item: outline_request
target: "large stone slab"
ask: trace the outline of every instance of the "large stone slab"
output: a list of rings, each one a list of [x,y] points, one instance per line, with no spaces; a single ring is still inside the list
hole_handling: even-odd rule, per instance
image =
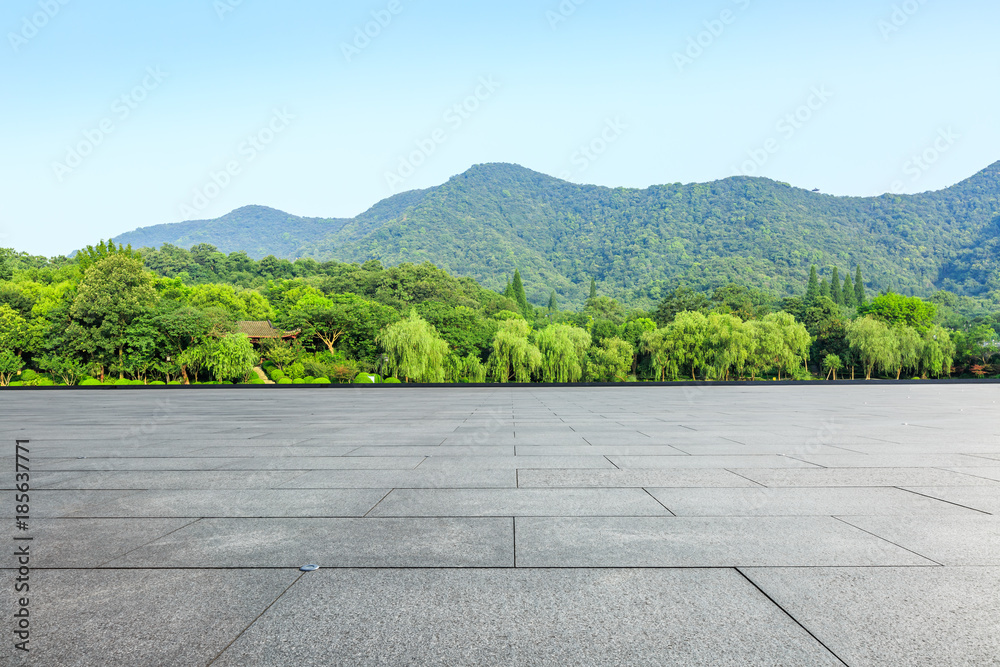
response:
[[[908,517],[852,516],[838,517],[843,521],[944,565],[949,566],[991,566],[1000,567],[1000,517],[973,513],[971,515],[940,517],[930,516]]]
[[[501,516],[669,516],[670,512],[642,489],[518,489],[395,489],[371,512],[369,516],[390,517]]]
[[[649,493],[678,516],[780,516],[839,515],[843,514],[889,516],[938,515],[970,515],[976,512],[958,506],[895,488],[727,488],[702,489],[681,488],[648,488]]]
[[[999,608],[995,593],[1000,587],[1000,568],[776,568],[744,570],[747,576],[845,662],[853,666],[879,666],[996,665],[1000,654],[1000,635],[996,631]]]
[[[272,567],[296,568],[308,562],[328,567],[514,567],[513,523],[511,518],[305,519],[204,519],[150,543],[106,564],[114,568],[155,568]]]
[[[514,519],[518,567],[713,567],[762,566],[937,566],[935,562],[830,517],[675,518],[625,517],[527,517]]]
[[[30,606],[31,619],[30,654],[15,654],[11,636],[0,642],[0,660],[6,665],[19,666],[53,665],[105,666],[114,665],[206,665],[216,657],[300,576],[295,570],[151,570],[134,571],[76,570],[53,571],[32,571]],[[4,619],[13,618],[13,594],[3,596]],[[13,573],[0,573],[4,590],[13,590]]]
[[[217,666],[332,664],[371,665],[649,665],[676,664],[721,665],[773,664],[792,665],[840,665],[834,657],[733,570],[568,570],[507,571],[347,570],[309,573],[220,657]],[[288,622],[292,618],[310,619],[301,623]]]

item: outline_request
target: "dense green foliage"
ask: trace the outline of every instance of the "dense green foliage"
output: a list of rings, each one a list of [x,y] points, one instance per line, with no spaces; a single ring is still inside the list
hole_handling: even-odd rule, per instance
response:
[[[780,296],[745,284],[728,283],[709,290],[679,284],[650,310],[631,308],[597,290],[578,309],[560,310],[557,299],[537,308],[524,297],[534,288],[517,269],[504,281],[506,296],[427,264],[384,267],[378,262],[353,263],[252,259],[240,252],[225,254],[204,244],[189,251],[169,246],[154,251],[101,243],[71,258],[45,259],[3,249],[0,255],[0,385],[205,383],[264,382],[295,385],[383,381],[452,382],[627,382],[657,380],[708,380],[975,376],[994,376],[1000,369],[1000,316],[987,300],[940,291],[925,299],[886,292],[873,295],[866,266],[811,267],[793,296]],[[236,328],[243,320],[269,320],[292,337],[254,344]]]
[[[761,178],[735,177],[712,183],[657,185],[644,190],[577,185],[508,164],[479,165],[435,188],[396,195],[352,220],[310,220],[259,207],[246,207],[217,220],[145,228],[116,238],[135,247],[211,243],[227,251],[244,251],[251,257],[306,258],[360,262],[375,258],[389,265],[430,262],[455,275],[472,277],[491,290],[500,291],[518,268],[530,303],[544,307],[554,290],[562,303],[576,307],[600,293],[629,305],[651,309],[682,282],[706,292],[736,281],[783,297],[799,293],[811,266],[865,266],[869,288],[925,297],[940,289],[1000,301],[1000,162],[949,189],[909,196],[833,197]],[[851,307],[844,292],[846,273],[833,284],[824,276],[829,298]]]

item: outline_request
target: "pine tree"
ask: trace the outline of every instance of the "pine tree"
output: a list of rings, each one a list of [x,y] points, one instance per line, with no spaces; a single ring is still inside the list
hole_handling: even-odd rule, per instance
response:
[[[558,310],[558,306],[557,297],[554,289],[550,294],[548,305],[548,309],[552,314]]]
[[[589,298],[593,299],[597,297],[597,288],[596,281],[592,276],[590,287]]]
[[[516,295],[514,291],[513,286],[508,278],[506,286],[503,292],[503,296],[508,298],[516,302]]]
[[[857,306],[855,291],[849,271],[845,278],[842,290],[843,300],[843,305],[852,308]]]
[[[812,265],[810,273],[809,281],[805,297],[806,302],[817,298],[820,294],[820,289],[818,275],[816,266]]]
[[[862,306],[866,304],[866,296],[860,263],[857,268],[854,283],[855,296],[856,306],[860,308]]]
[[[528,315],[528,304],[522,280],[518,270],[516,269],[512,283],[512,287],[515,299],[523,315]]]
[[[830,282],[830,296],[833,301],[839,305],[843,305],[843,296],[841,290],[841,284],[839,276],[839,272],[837,267],[833,267],[832,270]]]
[[[820,284],[820,296],[830,298],[831,294],[830,285],[824,277]]]

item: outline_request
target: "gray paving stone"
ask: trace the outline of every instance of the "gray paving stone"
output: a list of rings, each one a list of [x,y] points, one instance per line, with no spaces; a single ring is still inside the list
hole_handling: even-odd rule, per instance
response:
[[[970,467],[995,465],[990,461],[983,458],[960,454],[909,454],[887,455],[817,455],[809,454],[801,456],[803,460],[828,468],[921,468],[944,467]]]
[[[32,620],[29,658],[17,654],[9,637],[0,644],[0,660],[6,665],[98,666],[115,665],[205,665],[219,654],[300,575],[295,570],[155,570],[133,571],[87,570],[36,570],[31,573],[30,615]],[[4,618],[12,618],[14,595],[4,595],[3,602]],[[13,573],[0,573],[4,590],[13,590]]]
[[[522,488],[605,487],[619,488],[640,487],[658,487],[662,488],[677,487],[758,487],[761,485],[726,470],[692,468],[694,469],[596,469],[592,470],[550,469],[546,470],[524,469],[517,472],[518,485]]]
[[[352,456],[332,457],[307,457],[286,456],[282,457],[258,457],[239,459],[231,459],[217,470],[254,470],[263,471],[286,470],[364,470],[387,469],[413,469],[424,461],[424,457],[356,457]]]
[[[972,508],[988,514],[1000,515],[1000,487],[991,484],[990,486],[946,487],[903,487],[908,490],[948,502]]]
[[[141,471],[148,470],[181,471],[215,470],[239,462],[239,459],[227,458],[138,457],[106,457],[102,458],[56,459],[48,461],[42,460],[32,464],[32,471],[103,471],[132,470]]]
[[[688,488],[648,488],[648,492],[678,516],[829,516],[845,514],[885,516],[942,515],[971,515],[974,511],[895,488],[716,488],[710,489]]]
[[[615,456],[607,457],[618,467],[624,469],[663,468],[725,468],[730,469],[753,468],[816,468],[816,465],[804,461],[776,455],[763,455],[755,456]]]
[[[513,524],[511,518],[282,519],[204,519],[108,563],[106,567],[127,568],[297,567],[313,562],[325,568],[363,567],[513,567]]]
[[[395,489],[371,512],[370,516],[384,517],[508,516],[670,516],[669,512],[647,493],[640,489]]]
[[[577,468],[582,469],[605,468],[613,469],[615,466],[606,458],[602,456],[543,456],[521,457],[514,456],[506,457],[471,456],[469,457],[436,457],[426,459],[420,467],[424,469],[507,469],[505,470],[524,468],[538,469],[553,468]]]
[[[191,519],[130,519],[37,519],[30,522],[30,534],[34,551],[31,566],[39,568],[93,568],[191,523]]]
[[[397,489],[416,488],[515,488],[517,484],[517,470],[498,470],[428,469],[420,468],[415,470],[354,470],[350,471],[334,470],[313,471],[304,473],[281,485],[282,488],[393,488]]]
[[[913,517],[847,516],[837,517],[847,523],[899,545],[946,566],[989,566],[1000,567],[1000,516],[973,514],[968,516],[950,516],[946,517],[926,516]]]
[[[1000,488],[992,480],[952,471],[928,468],[840,468],[836,469],[739,469],[738,474],[768,487],[878,487],[911,486],[989,486]]]
[[[958,473],[1000,482],[1000,466],[995,467],[958,468],[951,468],[950,470]]]
[[[372,456],[376,457],[387,456],[417,456],[421,457],[444,456],[514,456],[514,445],[458,446],[427,446],[384,445],[380,446],[366,446],[357,448],[350,456]]]
[[[744,573],[850,666],[996,665],[1000,654],[1000,635],[996,631],[998,607],[994,592],[1000,589],[1000,569],[996,568],[857,568],[747,569]]]
[[[35,482],[36,488],[69,489],[178,490],[185,489],[226,490],[277,488],[302,475],[303,471],[280,471],[274,472],[252,471],[113,471],[106,472],[67,473],[65,478],[46,483],[42,486]]]
[[[515,447],[517,456],[578,456],[597,455],[601,456],[638,455],[672,455],[683,456],[688,454],[668,445],[590,445],[586,444],[576,445],[519,445]]]
[[[353,665],[660,665],[664,664],[743,665],[750,664],[835,665],[840,663],[732,570],[665,571],[661,570],[509,571],[344,570],[308,574],[221,656],[215,665],[325,665],[349,662]],[[309,623],[287,623],[290,614],[311,619]]]
[[[714,567],[761,566],[933,566],[937,564],[831,517],[724,517],[700,518],[673,517],[528,517],[514,519],[518,567]]]
[[[249,490],[186,490],[122,492],[129,494],[99,502],[93,501],[82,507],[70,504],[55,515],[63,517],[181,517],[359,517],[365,515],[388,493],[390,489],[253,489]],[[48,493],[118,493],[94,491],[85,492],[53,491]]]

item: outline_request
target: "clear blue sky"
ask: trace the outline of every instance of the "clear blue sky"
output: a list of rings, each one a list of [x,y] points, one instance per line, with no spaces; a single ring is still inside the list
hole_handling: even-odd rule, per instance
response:
[[[0,11],[3,158],[0,162],[0,245],[53,256],[140,226],[216,216],[247,204],[267,205],[303,216],[353,217],[395,191],[436,185],[480,162],[511,162],[581,183],[631,187],[720,179],[742,171],[846,196],[946,188],[1000,159],[998,5],[994,0],[845,0],[835,3],[746,0],[699,2],[616,0],[538,0],[381,0],[351,3],[259,0],[183,0],[124,3],[101,0],[7,0]],[[353,44],[374,13],[387,26],[367,25],[374,38]],[[911,160],[926,152],[931,164]]]

